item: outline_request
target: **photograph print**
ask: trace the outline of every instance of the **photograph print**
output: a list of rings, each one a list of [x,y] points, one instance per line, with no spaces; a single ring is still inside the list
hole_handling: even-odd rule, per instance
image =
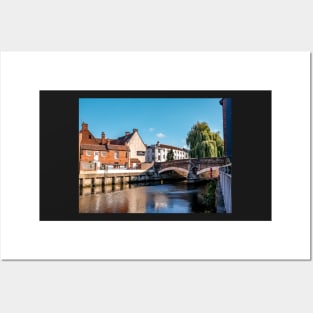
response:
[[[144,215],[199,214],[232,214],[232,98],[79,98],[78,150],[79,154],[79,214],[126,214],[139,213]]]

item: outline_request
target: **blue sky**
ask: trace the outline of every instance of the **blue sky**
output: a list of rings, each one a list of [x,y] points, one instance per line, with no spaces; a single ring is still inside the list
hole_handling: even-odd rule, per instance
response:
[[[186,140],[187,134],[196,122],[207,122],[212,131],[219,131],[223,139],[222,120],[222,107],[219,103],[220,98],[213,99],[201,98],[97,98],[81,98],[79,101],[79,131],[83,121],[88,124],[89,129],[95,137],[100,138],[103,130],[108,138],[116,138],[124,135],[126,130],[132,132],[133,128],[137,128],[144,142],[148,145],[154,144],[158,141],[165,144],[181,147],[186,147]]]

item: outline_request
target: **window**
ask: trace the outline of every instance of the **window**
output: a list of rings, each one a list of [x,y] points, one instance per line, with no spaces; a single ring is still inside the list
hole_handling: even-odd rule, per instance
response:
[[[128,158],[128,152],[126,150],[125,157]]]
[[[96,150],[94,153],[94,156],[98,156],[99,154],[98,150],[97,152]]]
[[[158,159],[160,162],[160,155],[158,155]]]
[[[86,150],[86,154],[87,156],[91,156],[91,151],[90,150]]]
[[[101,151],[101,157],[105,157],[106,153],[105,151]]]
[[[114,153],[114,159],[118,159],[119,157],[119,153],[120,152],[116,151]]]

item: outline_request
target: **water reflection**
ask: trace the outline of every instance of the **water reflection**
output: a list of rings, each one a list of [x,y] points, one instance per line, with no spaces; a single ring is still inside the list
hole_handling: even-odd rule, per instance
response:
[[[79,213],[192,213],[203,212],[208,209],[203,202],[203,196],[207,191],[207,185],[191,185],[181,182],[180,183],[156,185],[136,185],[122,184],[101,186],[97,186],[90,188],[80,188]]]

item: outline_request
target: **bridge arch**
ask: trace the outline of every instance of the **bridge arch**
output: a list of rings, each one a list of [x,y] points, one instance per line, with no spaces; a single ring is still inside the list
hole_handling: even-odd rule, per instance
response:
[[[188,175],[188,170],[185,169],[180,167],[167,167],[165,168],[160,170],[159,173],[159,174],[169,171],[174,171],[178,173],[179,174],[183,173],[187,175]]]
[[[197,176],[198,175],[211,171],[212,168],[212,171],[215,171],[219,169],[219,167],[208,167],[206,168],[205,168],[197,172]]]

